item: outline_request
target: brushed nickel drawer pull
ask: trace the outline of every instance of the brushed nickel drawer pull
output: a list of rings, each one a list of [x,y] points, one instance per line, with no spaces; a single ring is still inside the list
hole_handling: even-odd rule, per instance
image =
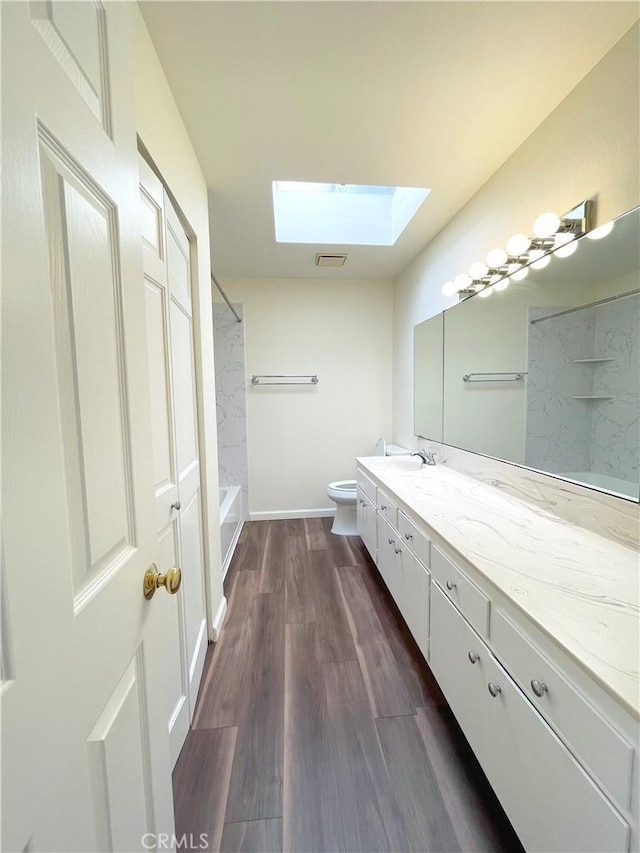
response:
[[[536,679],[531,679],[531,688],[534,693],[537,697],[542,697],[548,692],[548,688],[546,684]]]

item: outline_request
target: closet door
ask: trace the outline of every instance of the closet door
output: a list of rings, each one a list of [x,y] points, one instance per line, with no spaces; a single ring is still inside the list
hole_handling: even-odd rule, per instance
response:
[[[186,736],[195,705],[207,644],[205,612],[195,380],[193,359],[190,287],[190,244],[182,226],[166,195],[162,184],[145,161],[140,158],[140,204],[143,247],[150,393],[151,399],[157,537],[162,561],[161,570],[178,563],[184,572],[178,609],[172,620],[168,614],[159,614],[157,622],[157,642],[166,664],[168,686],[163,710],[170,733],[172,761],[176,760]]]
[[[165,192],[165,209],[171,362],[177,482],[179,507],[178,520],[184,590],[184,610],[190,706],[190,719],[193,715],[207,646],[204,577],[202,515],[197,408],[191,293],[191,246],[184,229]]]

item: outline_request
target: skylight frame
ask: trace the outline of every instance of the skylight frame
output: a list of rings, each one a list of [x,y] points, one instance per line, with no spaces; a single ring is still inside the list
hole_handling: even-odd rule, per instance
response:
[[[378,246],[393,246],[430,193],[430,188],[403,187],[283,181],[272,181],[275,238],[277,243]]]

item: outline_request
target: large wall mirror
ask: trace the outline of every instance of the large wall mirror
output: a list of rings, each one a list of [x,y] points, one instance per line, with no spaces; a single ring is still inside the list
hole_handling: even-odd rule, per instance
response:
[[[638,501],[639,495],[640,427],[640,207],[616,219],[612,232],[601,239],[580,238],[573,256],[561,258],[555,256],[544,270],[530,269],[528,277],[487,298],[473,296],[416,327],[414,340],[415,434],[540,471]],[[438,387],[443,401],[438,413],[426,398],[439,401]],[[435,357],[443,332],[442,363]]]

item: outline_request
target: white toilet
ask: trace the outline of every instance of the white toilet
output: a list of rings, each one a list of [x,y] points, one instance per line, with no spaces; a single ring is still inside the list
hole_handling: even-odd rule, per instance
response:
[[[327,495],[335,502],[337,506],[331,532],[337,535],[350,536],[358,534],[357,525],[357,493],[355,480],[344,480],[330,483],[327,488]],[[382,456],[408,455],[410,451],[405,448],[392,444],[385,444],[384,439],[378,439],[373,455]]]

